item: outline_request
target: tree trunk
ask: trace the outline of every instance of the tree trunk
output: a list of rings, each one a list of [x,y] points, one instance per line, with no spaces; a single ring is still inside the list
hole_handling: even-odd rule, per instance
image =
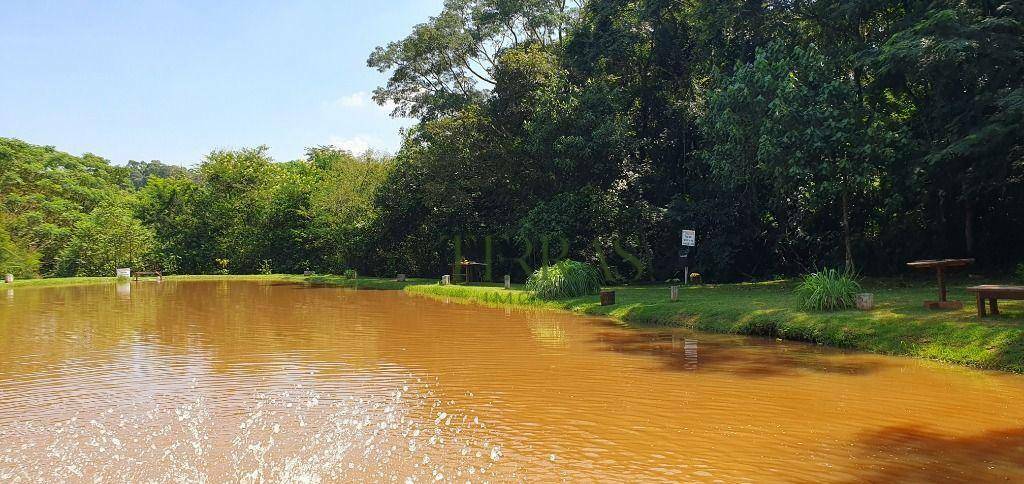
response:
[[[974,242],[973,225],[974,213],[972,201],[969,195],[967,180],[965,178],[961,183],[961,195],[964,205],[964,238],[966,254],[973,255],[974,251]]]
[[[842,193],[842,222],[844,235],[845,255],[845,260],[846,270],[852,272],[854,268],[853,261],[850,227],[849,214],[849,198],[847,190],[844,189]]]
[[[965,247],[967,255],[974,255],[974,245],[973,224],[974,214],[973,207],[970,202],[965,202],[965,214],[964,227]]]

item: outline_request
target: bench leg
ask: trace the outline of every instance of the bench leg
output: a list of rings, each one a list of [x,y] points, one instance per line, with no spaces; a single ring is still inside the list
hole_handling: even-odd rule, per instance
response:
[[[986,315],[985,305],[985,301],[980,292],[976,296],[977,310],[979,318],[984,318]]]
[[[995,298],[990,298],[989,300],[990,310],[992,315],[998,315],[1000,314],[998,306],[997,299]]]

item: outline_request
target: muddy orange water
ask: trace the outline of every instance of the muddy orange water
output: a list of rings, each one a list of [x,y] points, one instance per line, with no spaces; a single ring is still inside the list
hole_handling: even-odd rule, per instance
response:
[[[312,286],[240,282],[143,283],[57,288],[0,288],[0,480],[52,481],[105,479],[115,481],[453,481],[648,480],[745,482],[1005,480],[1024,481],[1024,378],[916,360],[840,352],[801,344],[682,332],[643,332],[621,328],[604,320],[549,312],[527,312],[454,304],[387,291],[357,291]]]

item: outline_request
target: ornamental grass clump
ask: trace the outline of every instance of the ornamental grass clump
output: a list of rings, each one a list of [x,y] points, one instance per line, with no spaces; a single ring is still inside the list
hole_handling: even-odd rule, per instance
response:
[[[836,269],[825,269],[805,276],[803,281],[798,285],[796,292],[804,308],[822,311],[833,311],[854,307],[856,294],[862,290],[856,279],[855,275],[848,271],[840,271]]]
[[[601,278],[599,272],[593,267],[585,263],[569,260],[563,260],[553,265],[542,267],[531,274],[526,283],[526,289],[533,292],[538,299],[552,299],[576,297],[597,293],[601,286]]]

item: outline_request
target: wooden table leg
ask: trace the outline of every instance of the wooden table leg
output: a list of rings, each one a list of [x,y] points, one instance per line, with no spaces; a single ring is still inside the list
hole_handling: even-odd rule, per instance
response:
[[[997,299],[995,298],[990,298],[989,300],[990,310],[992,315],[998,315],[1000,314],[998,306]]]
[[[977,293],[976,296],[977,310],[979,318],[983,318],[986,316],[985,303],[984,299],[981,293]]]
[[[944,302],[947,301],[947,291],[945,283],[944,272],[944,268],[940,266],[936,268],[937,272],[937,276],[940,293],[940,302]]]

